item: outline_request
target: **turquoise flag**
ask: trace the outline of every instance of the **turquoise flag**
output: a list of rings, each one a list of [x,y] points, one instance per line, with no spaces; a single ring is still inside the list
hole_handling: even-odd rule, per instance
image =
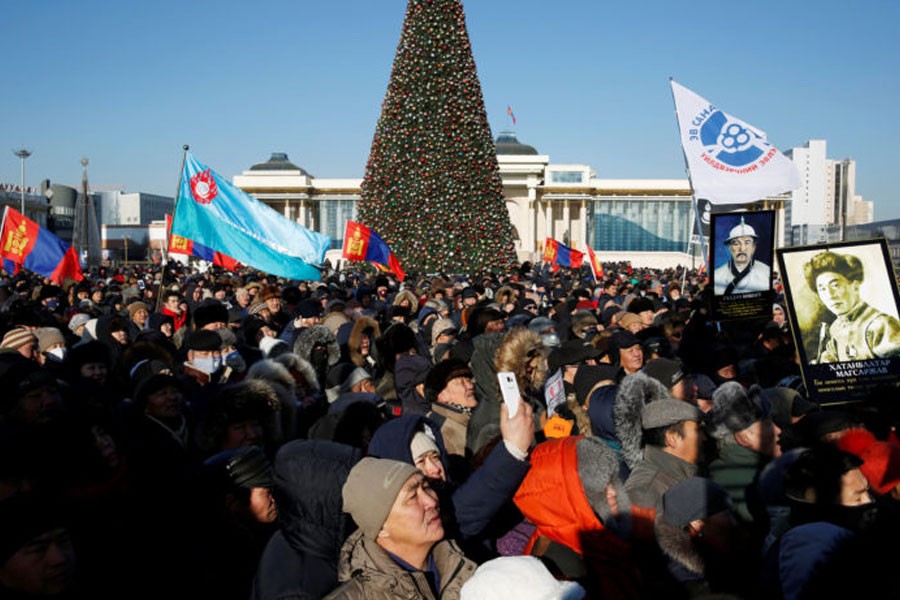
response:
[[[240,262],[271,274],[291,279],[321,281],[320,268],[331,243],[330,237],[307,229],[285,217],[235,186],[187,153],[172,228],[172,234],[183,236],[219,252],[229,255]]]

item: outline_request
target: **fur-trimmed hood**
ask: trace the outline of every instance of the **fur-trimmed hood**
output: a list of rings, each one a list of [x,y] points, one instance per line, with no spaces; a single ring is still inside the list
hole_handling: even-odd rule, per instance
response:
[[[501,302],[504,302],[503,298],[506,296],[507,297],[506,302],[516,303],[516,296],[514,290],[509,286],[502,286],[493,293],[493,299],[498,305],[502,309]]]
[[[503,338],[498,349],[495,361],[496,372],[510,371],[515,373],[519,388],[523,394],[530,393],[535,393],[541,389],[546,378],[548,366],[541,335],[524,328],[517,328],[509,331]]]
[[[282,405],[283,406],[296,403],[295,397],[296,391],[296,384],[287,367],[271,359],[264,359],[253,364],[248,371],[245,380],[262,380],[270,384],[276,392]],[[313,375],[311,367],[309,367],[310,375]]]
[[[340,349],[334,334],[329,328],[323,325],[315,325],[302,330],[295,341],[293,351],[301,358],[308,362],[313,348],[317,343],[322,343],[326,345],[328,353],[328,365],[331,366],[337,363],[340,357]]]
[[[392,302],[392,306],[399,306],[404,299],[410,302],[410,313],[413,314],[418,310],[418,299],[415,294],[408,290],[402,290],[395,296]]]
[[[670,525],[662,521],[662,517],[658,515],[654,526],[657,543],[664,554],[686,569],[699,576],[703,574],[705,567],[703,558],[694,545],[689,533],[681,528]]]
[[[363,337],[367,335],[366,331],[371,329],[370,338],[370,355],[374,356],[376,351],[375,340],[381,336],[381,328],[376,320],[366,316],[360,316],[354,323],[347,343],[349,355],[352,362],[358,366],[366,366],[366,359],[359,352],[359,348]]]
[[[634,469],[643,458],[642,443],[642,426],[641,415],[643,407],[653,401],[669,398],[668,390],[658,381],[640,372],[625,377],[619,385],[613,410],[613,418],[618,439],[621,444],[623,457],[629,469]]]
[[[302,375],[312,392],[317,393],[321,390],[315,375],[312,365],[305,359],[294,353],[286,353],[275,357],[274,362],[280,364],[288,369],[288,375],[291,376],[290,371],[293,370]]]

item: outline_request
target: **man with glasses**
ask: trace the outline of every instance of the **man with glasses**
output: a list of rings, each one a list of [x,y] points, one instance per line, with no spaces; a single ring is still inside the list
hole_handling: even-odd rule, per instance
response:
[[[727,262],[714,270],[715,295],[726,295],[765,291],[771,288],[771,268],[763,262],[754,259],[758,237],[753,227],[745,223],[743,216],[740,223],[731,229],[728,237],[724,243],[729,249],[731,256]]]

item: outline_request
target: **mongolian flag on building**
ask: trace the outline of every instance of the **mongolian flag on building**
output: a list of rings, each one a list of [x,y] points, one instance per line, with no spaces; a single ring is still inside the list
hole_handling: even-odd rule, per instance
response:
[[[547,238],[545,242],[545,246],[542,260],[551,264],[576,269],[580,269],[583,264],[584,253],[573,249],[551,238]]]
[[[4,269],[11,272],[17,271],[18,267],[22,267],[49,279],[55,283],[60,284],[66,279],[81,281],[83,277],[77,254],[74,248],[43,227],[7,205],[4,213],[0,235],[0,256],[3,260]]]
[[[205,260],[225,269],[231,271],[236,271],[240,264],[237,260],[225,254],[213,250],[203,245],[181,236],[171,234],[172,219],[172,215],[166,214],[166,223],[168,238],[168,253],[173,254],[182,254],[196,257]]]
[[[348,221],[345,231],[342,257],[350,260],[371,262],[386,267],[402,281],[405,279],[405,274],[397,258],[386,243],[373,231],[366,226],[352,221]]]
[[[595,252],[590,246],[586,244],[587,253],[589,258],[589,265],[593,274],[595,281],[601,281],[605,277],[605,273],[602,264],[597,257]]]

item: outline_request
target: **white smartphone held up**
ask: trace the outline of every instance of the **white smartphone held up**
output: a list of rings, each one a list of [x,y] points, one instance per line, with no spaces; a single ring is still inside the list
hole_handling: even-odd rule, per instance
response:
[[[504,402],[507,406],[508,410],[508,418],[512,418],[516,415],[519,408],[520,398],[520,394],[515,375],[513,372],[504,371],[497,374],[500,388]]]

